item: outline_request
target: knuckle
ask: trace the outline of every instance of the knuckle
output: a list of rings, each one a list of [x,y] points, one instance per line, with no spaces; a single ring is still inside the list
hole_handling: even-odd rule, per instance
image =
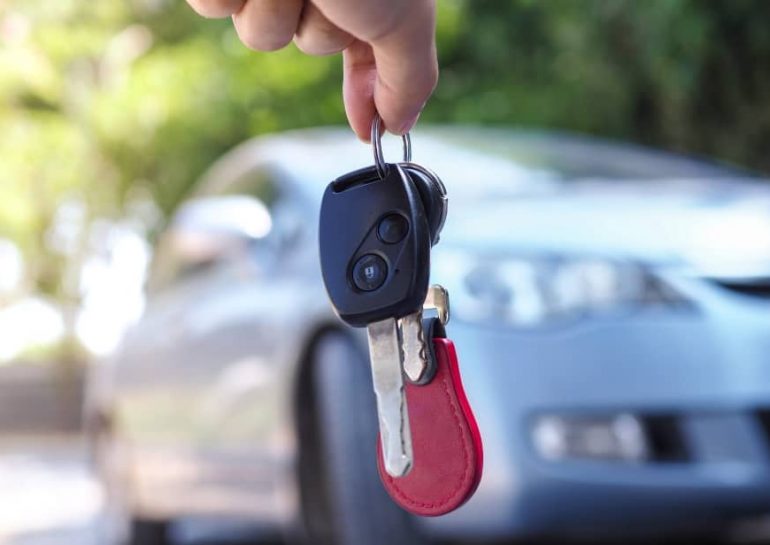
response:
[[[191,7],[200,15],[207,18],[218,18],[227,17],[239,11],[242,7],[245,0],[187,0]]]
[[[305,53],[313,55],[327,55],[342,51],[351,43],[352,37],[340,29],[319,12],[311,8],[297,30],[294,40],[298,48]]]
[[[320,37],[324,37],[328,39],[332,39],[341,34],[340,29],[325,17],[319,16],[314,18],[312,23],[305,28]]]
[[[325,54],[325,49],[319,43],[306,33],[296,34],[294,38],[294,42],[298,49],[304,53],[310,55],[321,55]]]
[[[399,7],[384,10],[371,19],[371,24],[365,40],[374,44],[391,35],[394,34],[395,30],[404,24],[403,13],[405,11],[403,5]]]
[[[289,34],[283,36],[277,35],[263,35],[261,42],[262,47],[261,48],[262,51],[274,51],[279,50],[287,46],[292,40],[292,36]]]
[[[274,32],[267,32],[262,29],[254,28],[242,28],[238,30],[239,39],[250,49],[264,52],[275,51],[281,49],[290,43],[292,39],[292,34],[281,34]]]
[[[338,32],[310,31],[306,30],[294,36],[294,42],[301,51],[307,54],[320,56],[337,53],[345,49],[351,40],[351,39]]]
[[[247,40],[243,40],[246,46],[255,51],[268,52],[279,50],[283,48],[290,43],[291,38],[283,38],[261,34],[250,36]]]

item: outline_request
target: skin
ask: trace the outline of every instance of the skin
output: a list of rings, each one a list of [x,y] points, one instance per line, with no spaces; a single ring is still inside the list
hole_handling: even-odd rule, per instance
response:
[[[369,141],[371,123],[375,112],[379,113],[387,130],[398,135],[411,130],[437,83],[438,71],[435,41],[435,0],[187,0],[194,10],[204,17],[217,18],[231,17],[240,40],[249,48],[260,51],[272,51],[283,48],[293,40],[299,49],[310,55],[328,55],[342,52],[344,67],[343,95],[347,116],[351,126],[361,140]]]

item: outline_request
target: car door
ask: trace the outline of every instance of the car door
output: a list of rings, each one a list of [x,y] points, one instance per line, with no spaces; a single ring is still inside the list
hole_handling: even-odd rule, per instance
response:
[[[161,241],[152,281],[155,289],[142,328],[155,349],[152,366],[143,374],[152,380],[139,389],[129,419],[135,421],[140,444],[152,445],[143,460],[154,459],[157,463],[144,463],[144,471],[157,470],[145,480],[162,482],[166,493],[184,503],[187,511],[245,512],[270,517],[275,506],[271,499],[274,468],[283,456],[275,447],[276,426],[286,401],[280,385],[290,334],[285,324],[301,283],[294,274],[311,238],[304,230],[302,202],[291,189],[291,182],[274,169],[259,166],[229,183],[222,183],[223,191],[193,199],[182,206]]]

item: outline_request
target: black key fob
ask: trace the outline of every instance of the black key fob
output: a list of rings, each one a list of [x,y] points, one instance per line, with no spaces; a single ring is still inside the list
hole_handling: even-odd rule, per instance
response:
[[[323,197],[320,218],[320,258],[323,278],[329,297],[339,317],[348,324],[357,327],[388,318],[400,318],[421,309],[427,292],[429,279],[431,238],[425,210],[419,193],[411,179],[400,165],[388,163],[382,177],[374,166],[354,171],[335,180],[327,187]]]

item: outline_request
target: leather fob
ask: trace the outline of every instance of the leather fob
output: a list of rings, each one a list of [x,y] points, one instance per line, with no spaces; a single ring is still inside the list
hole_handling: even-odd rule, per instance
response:
[[[381,446],[378,441],[378,468],[381,479],[390,496],[401,507],[411,513],[422,516],[440,516],[455,510],[467,501],[475,491],[481,479],[483,463],[483,451],[480,433],[463,388],[455,348],[451,340],[443,338],[433,338],[433,345],[437,367],[435,377],[428,384],[419,386],[407,383],[405,387],[413,446],[414,463],[410,472],[405,477],[393,478],[385,472]]]

